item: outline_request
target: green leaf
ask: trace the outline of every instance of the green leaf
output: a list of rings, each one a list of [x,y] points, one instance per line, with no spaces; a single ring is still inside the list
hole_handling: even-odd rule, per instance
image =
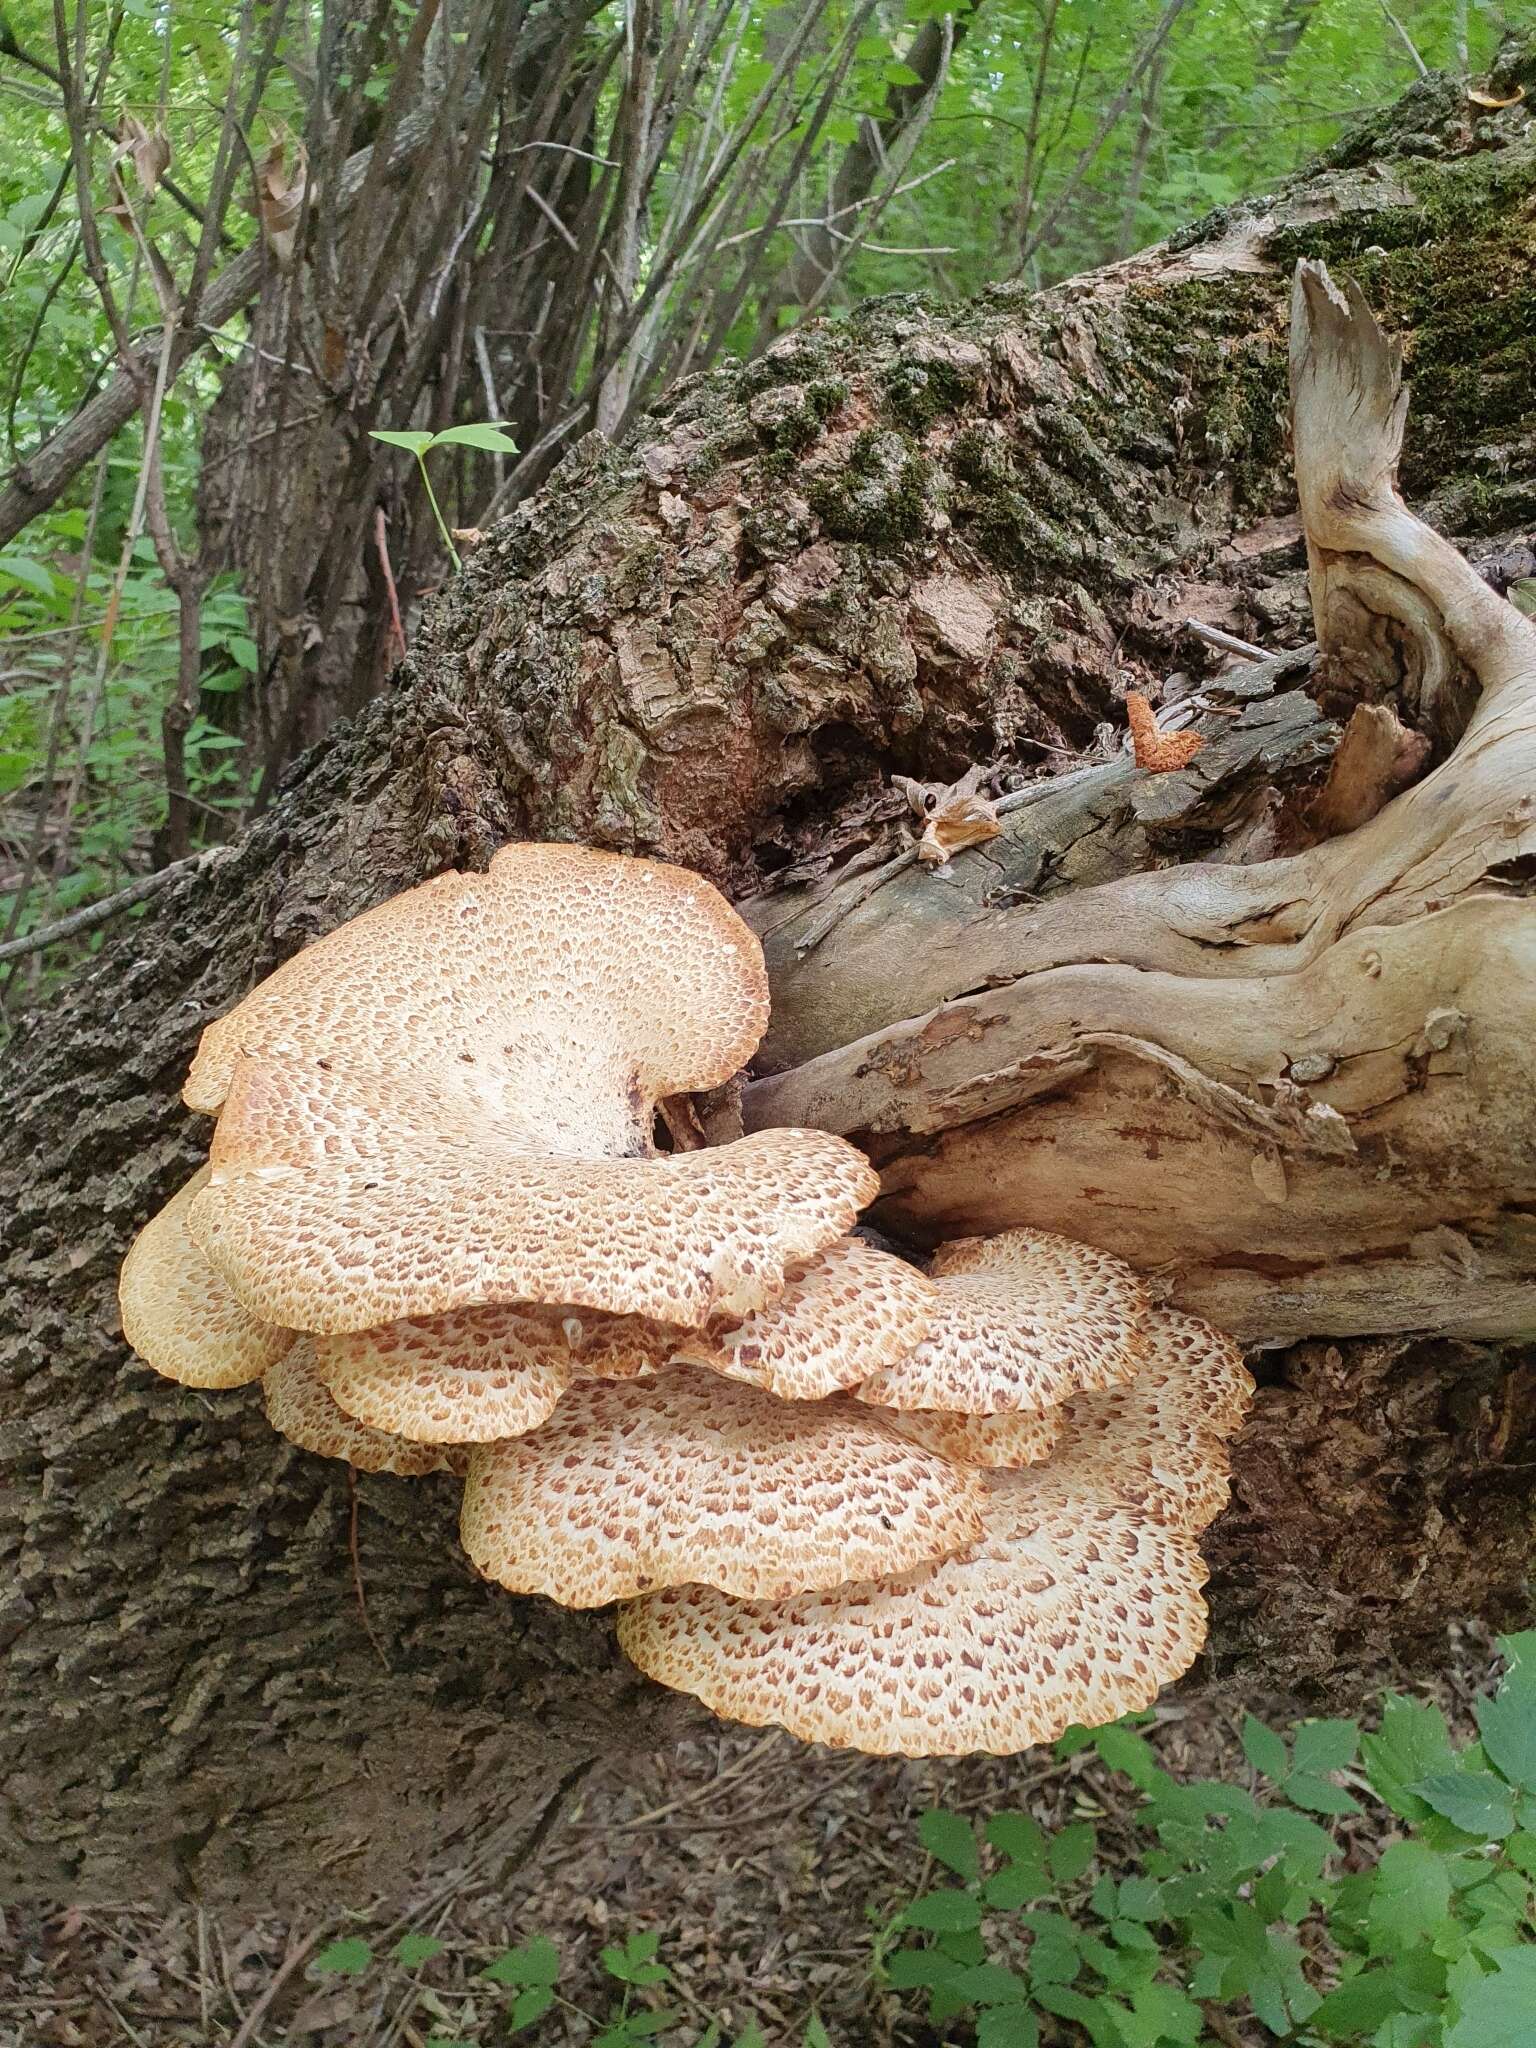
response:
[[[1093,1744],[1101,1758],[1110,1768],[1123,1772],[1139,1790],[1150,1792],[1166,1777],[1156,1762],[1155,1753],[1145,1738],[1122,1724],[1110,1724],[1094,1733]]]
[[[979,2016],[975,2036],[977,2048],[1039,2048],[1039,2028],[1034,2016],[1023,2006],[994,2007]]]
[[[1435,1932],[1450,1912],[1451,1880],[1447,1861],[1422,1843],[1410,1840],[1391,1844],[1383,1851],[1377,1867],[1366,1920],[1375,1954],[1390,1955]]]
[[[319,1975],[357,1975],[367,1970],[374,1960],[374,1952],[370,1942],[360,1937],[350,1937],[333,1941],[317,1953],[310,1965],[311,1973]]]
[[[979,1873],[979,1858],[973,1825],[956,1814],[940,1809],[930,1809],[921,1816],[918,1826],[919,1839],[929,1855],[966,1881],[973,1881]]]
[[[414,430],[405,431],[395,430],[371,430],[370,438],[390,446],[402,448],[420,457],[433,445],[434,438],[430,433]]]
[[[1509,1665],[1502,1683],[1505,1688],[1513,1686],[1525,1692],[1536,1702],[1536,1628],[1496,1638],[1496,1646]],[[55,524],[61,515],[55,514]]]
[[[1295,1728],[1292,1735],[1293,1768],[1312,1773],[1324,1773],[1347,1770],[1354,1764],[1360,1740],[1360,1730],[1354,1721],[1341,1719],[1307,1720]]]
[[[532,2024],[546,2013],[554,2003],[555,1993],[550,1985],[535,1984],[522,1989],[514,2000],[507,2017],[509,2031],[515,2031]]]
[[[1032,1817],[1020,1812],[1003,1811],[989,1816],[984,1825],[984,1834],[990,1846],[1012,1859],[1022,1861],[1038,1860],[1043,1870],[1044,1865],[1045,1833]]]
[[[1058,1884],[1070,1883],[1082,1876],[1092,1861],[1096,1847],[1095,1829],[1088,1823],[1075,1823],[1059,1831],[1049,1842],[1047,1856],[1051,1874]]]
[[[1360,2034],[1372,2034],[1389,2019],[1403,2010],[1396,1974],[1391,1968],[1377,1967],[1344,1980],[1327,1994],[1311,2017],[1310,2026],[1331,2038],[1345,2040]]]
[[[1453,1987],[1460,2014],[1445,2036],[1445,2048],[1530,2048],[1536,2037],[1536,1948],[1527,1947],[1501,1958],[1497,1969],[1477,1982]]]
[[[885,82],[892,86],[902,86],[921,85],[923,81],[921,74],[908,65],[898,61],[885,66],[883,74]]]
[[[1509,1787],[1492,1773],[1468,1770],[1453,1770],[1429,1776],[1411,1788],[1415,1795],[1465,1833],[1484,1839],[1497,1839],[1509,1834],[1514,1828],[1514,1800]]]
[[[540,1936],[495,1958],[480,1974],[486,1981],[507,1986],[553,1986],[558,1980],[560,1968],[560,1952],[548,1938]]]
[[[981,1896],[986,1906],[1005,1911],[1013,1911],[1046,1894],[1052,1887],[1042,1859],[1037,1863],[1021,1861],[1010,1862],[987,1879],[981,1887]]]
[[[1138,2025],[1133,2027],[1122,2023],[1122,2034],[1138,2048],[1157,2048],[1157,2044],[1168,2040],[1193,2047],[1204,2038],[1204,2021],[1200,2008],[1177,1987],[1158,1982],[1149,1982],[1138,1986],[1130,1995],[1130,2011]]]
[[[899,1989],[931,1988],[939,1984],[950,1984],[964,1967],[935,1949],[901,1949],[887,1958],[884,1967],[886,1976],[893,1987]]]
[[[1476,1702],[1475,1711],[1480,1737],[1487,1758],[1509,1782],[1527,1790],[1536,1790],[1536,1699],[1522,1686],[1507,1682],[1496,1696]]]
[[[1034,1935],[1028,1957],[1027,1968],[1030,1985],[1037,1993],[1042,1984],[1070,1984],[1080,1973],[1081,1961],[1069,1922],[1060,1914],[1042,1912],[1028,1915],[1025,1923]]]
[[[908,1905],[902,1917],[904,1924],[918,1930],[938,1933],[968,1931],[980,1926],[982,1906],[974,1896],[957,1890],[940,1890],[918,1897]]]
[[[55,592],[55,579],[52,571],[44,564],[29,557],[12,553],[0,553],[0,575],[7,578],[45,598],[52,598]]]
[[[813,2014],[806,2024],[802,2039],[802,2048],[832,2048],[831,2040],[826,2028],[818,2016]]]
[[[445,1944],[440,1940],[430,1935],[410,1931],[398,1941],[392,1952],[393,1960],[403,1968],[414,1969],[444,1952]]]
[[[1028,1988],[1024,1980],[1008,1969],[994,1963],[982,1963],[960,1971],[949,1982],[949,1988],[969,2003],[976,2005],[1006,2005],[1022,2002],[1028,1998]]]
[[[477,449],[514,454],[518,452],[518,443],[501,428],[491,423],[471,423],[444,430],[431,437],[430,447],[461,445]]]
[[[1290,1761],[1285,1742],[1281,1737],[1251,1715],[1244,1718],[1241,1736],[1243,1752],[1250,1766],[1278,1783],[1289,1773]]]
[[[1285,1782],[1283,1788],[1285,1798],[1305,1810],[1332,1815],[1352,1814],[1360,1811],[1359,1803],[1350,1794],[1327,1779],[1297,1770]]]
[[[1385,1700],[1381,1732],[1362,1737],[1361,1752],[1370,1784],[1387,1805],[1404,1819],[1422,1819],[1429,1810],[1411,1789],[1419,1781],[1441,1771],[1454,1769],[1455,1755],[1443,1715],[1437,1707],[1392,1695]]]

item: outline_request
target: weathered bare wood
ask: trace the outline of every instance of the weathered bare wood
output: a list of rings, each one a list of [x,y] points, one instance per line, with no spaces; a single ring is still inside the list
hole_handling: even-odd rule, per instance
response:
[[[1457,747],[1430,774],[1352,831],[1287,859],[1133,874],[1045,902],[961,918],[939,903],[952,951],[913,944],[892,890],[867,909],[871,940],[888,961],[915,951],[919,983],[961,974],[973,990],[752,1084],[744,1096],[746,1126],[809,1122],[865,1142],[884,1172],[883,1222],[928,1239],[1031,1222],[1101,1241],[1157,1272],[1173,1296],[1257,1342],[1415,1328],[1502,1339],[1536,1334],[1536,911],[1516,885],[1536,846],[1536,629],[1403,505],[1394,485],[1407,405],[1398,362],[1357,290],[1301,265],[1293,315],[1292,374],[1297,471],[1321,648],[1362,680],[1374,654],[1378,685],[1403,689],[1429,721],[1443,717],[1463,671],[1478,679],[1476,706]],[[931,877],[912,877],[907,898],[935,901]]]

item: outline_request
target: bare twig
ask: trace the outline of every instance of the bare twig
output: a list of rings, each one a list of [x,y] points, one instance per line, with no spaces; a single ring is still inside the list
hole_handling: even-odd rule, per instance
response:
[[[387,523],[384,506],[378,506],[375,515],[375,542],[390,609],[391,630],[397,645],[399,658],[403,659],[407,651],[396,586],[391,566],[387,543]]]
[[[1011,275],[1019,276],[1042,247],[1076,194],[1106,140],[1124,113],[1142,79],[1157,56],[1190,0],[1169,0],[1163,14],[1137,54],[1125,82],[1104,111],[1090,141],[1082,151],[1062,187],[1024,243]]]
[[[359,1614],[364,1630],[386,1673],[392,1668],[382,1643],[373,1627],[368,1610],[361,1567],[359,1541],[359,1493],[356,1467],[349,1463],[347,1469],[349,1496],[349,1529],[348,1540],[355,1595]]]
[[[196,868],[218,849],[210,849],[177,861],[143,876],[111,896],[80,908],[52,923],[0,944],[0,961],[23,957],[91,929],[150,897],[180,875]]]
[[[1383,16],[1401,40],[1421,77],[1429,76],[1429,69],[1402,22],[1392,10],[1387,0],[1378,0]]]
[[[1250,661],[1261,661],[1269,658],[1267,651],[1253,643],[1190,616],[1183,621],[1184,629],[1207,644],[1220,650],[1238,655]]]
[[[289,1950],[283,1961],[251,2008],[230,2044],[230,2048],[249,2048],[256,2036],[257,2028],[284,1985],[320,1942],[326,1930],[322,1927],[313,1931]]]

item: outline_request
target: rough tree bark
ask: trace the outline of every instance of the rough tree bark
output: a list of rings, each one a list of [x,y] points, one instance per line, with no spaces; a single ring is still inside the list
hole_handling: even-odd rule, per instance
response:
[[[754,903],[779,979],[775,1034],[748,1115],[769,1115],[867,1035],[966,994],[1008,1009],[1007,1058],[984,1043],[956,1060],[930,1031],[929,1126],[883,1114],[903,1098],[894,1054],[838,1099],[849,1127],[872,1132],[891,1172],[887,1219],[920,1235],[969,1201],[945,1148],[1007,1131],[1012,1197],[1089,1236],[1114,1236],[1072,1135],[1127,1125],[1100,1156],[1136,1199],[1143,1264],[1189,1266],[1206,1301],[1312,1209],[1318,1103],[1348,1128],[1397,1095],[1401,1048],[1336,1085],[1318,1065],[1332,1044],[1320,1020],[1287,1093],[1273,1061],[1278,1019],[1315,999],[1333,949],[1382,956],[1368,990],[1397,987],[1394,947],[1417,933],[1434,966],[1424,1011],[1471,1009],[1498,998],[1481,980],[1495,928],[1518,925],[1527,961],[1528,797],[1480,781],[1487,843],[1433,880],[1385,860],[1386,929],[1350,843],[1320,837],[1400,781],[1434,769],[1363,829],[1377,837],[1442,794],[1445,830],[1420,844],[1466,845],[1457,761],[1481,777],[1510,734],[1471,696],[1423,604],[1382,625],[1384,579],[1323,563],[1324,646],[1360,651],[1239,676],[1193,781],[1096,758],[1016,814],[1030,830],[962,856],[951,878],[870,864],[890,848],[892,771],[943,782],[977,761],[1027,771],[1088,747],[1127,680],[1156,691],[1190,646],[1178,622],[1190,611],[1280,646],[1310,637],[1284,420],[1287,294],[1294,259],[1324,256],[1407,341],[1416,380],[1403,483],[1411,501],[1463,538],[1491,574],[1528,577],[1535,514],[1536,138],[1524,109],[1469,110],[1458,85],[1433,79],[1316,173],[1172,246],[1036,297],[1001,290],[958,312],[891,300],[682,390],[626,451],[578,448],[432,614],[412,661],[386,696],[306,758],[240,845],[170,885],[63,995],[9,1058],[4,1184],[8,1332],[0,1413],[1,1895],[149,1895],[188,1887],[208,1902],[355,1897],[418,1876],[433,1859],[511,1849],[565,1774],[622,1739],[662,1741],[689,1710],[642,1688],[619,1668],[603,1622],[504,1597],[472,1582],[455,1540],[450,1482],[357,1479],[357,1571],[387,1666],[357,1610],[348,1474],[289,1450],[248,1395],[203,1397],[153,1380],[124,1358],[112,1290],[124,1247],[190,1168],[208,1133],[176,1100],[200,1028],[298,945],[445,864],[480,865],[509,836],[574,836],[685,861]],[[1515,1612],[1529,1565],[1530,1357],[1504,1343],[1526,1322],[1534,1262],[1509,1131],[1484,1126],[1509,1214],[1484,1244],[1436,1204],[1432,1245],[1396,1257],[1450,1273],[1429,1314],[1368,1286],[1344,1322],[1268,1312],[1247,1282],[1231,1299],[1251,1335],[1365,1331],[1267,1352],[1235,1501],[1213,1538],[1211,1675],[1307,1696],[1435,1656],[1448,1616]],[[1484,1052],[1473,1027],[1415,1017],[1416,1094],[1454,1097]],[[1047,1017],[1064,960],[1089,961],[1094,1017]],[[1335,746],[1356,697],[1379,695],[1406,730]],[[1283,853],[1329,911],[1310,928],[1269,891]],[[1392,1153],[1356,1144],[1346,1187],[1391,1189]],[[1209,1183],[1148,1167],[1151,1151],[1180,1162],[1199,1127]],[[1340,1251],[1381,1249],[1364,1209],[1344,1207]],[[1499,83],[1536,88],[1536,48],[1514,51]],[[1218,901],[1235,950],[1228,958],[1190,903]],[[1251,986],[1252,951],[1285,952],[1278,985]],[[1207,1071],[1190,1016],[1207,1015],[1223,1055]],[[1048,1093],[1035,1093],[1041,1047],[1066,1048]],[[819,917],[821,941],[800,951],[785,919]],[[1039,1132],[1054,1139],[1051,1179],[1029,1176]],[[1465,973],[1476,1006],[1436,993]]]

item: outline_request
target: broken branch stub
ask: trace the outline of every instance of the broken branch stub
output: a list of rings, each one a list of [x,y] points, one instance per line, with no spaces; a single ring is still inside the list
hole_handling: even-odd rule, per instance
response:
[[[798,1064],[757,1078],[744,1093],[745,1125],[816,1124],[860,1143],[883,1173],[882,1226],[914,1242],[1035,1225],[1106,1247],[1154,1273],[1173,1301],[1257,1341],[1423,1329],[1497,1340],[1536,1329],[1536,911],[1521,882],[1536,845],[1536,629],[1402,502],[1394,477],[1408,409],[1398,359],[1355,286],[1340,292],[1321,264],[1299,265],[1293,306],[1292,385],[1297,478],[1321,658],[1381,698],[1393,693],[1445,753],[1432,770],[1385,802],[1381,776],[1349,799],[1357,827],[1293,855],[1245,864],[1186,864],[994,908],[975,885],[933,896],[917,972],[924,1000],[903,1006],[899,959],[917,953],[911,930],[886,930],[927,877],[885,892],[831,927],[804,981],[775,991],[775,1042],[795,1047]],[[856,951],[861,963],[859,1035],[839,1043],[829,987]],[[1395,741],[1384,775],[1398,787],[1405,767]]]

